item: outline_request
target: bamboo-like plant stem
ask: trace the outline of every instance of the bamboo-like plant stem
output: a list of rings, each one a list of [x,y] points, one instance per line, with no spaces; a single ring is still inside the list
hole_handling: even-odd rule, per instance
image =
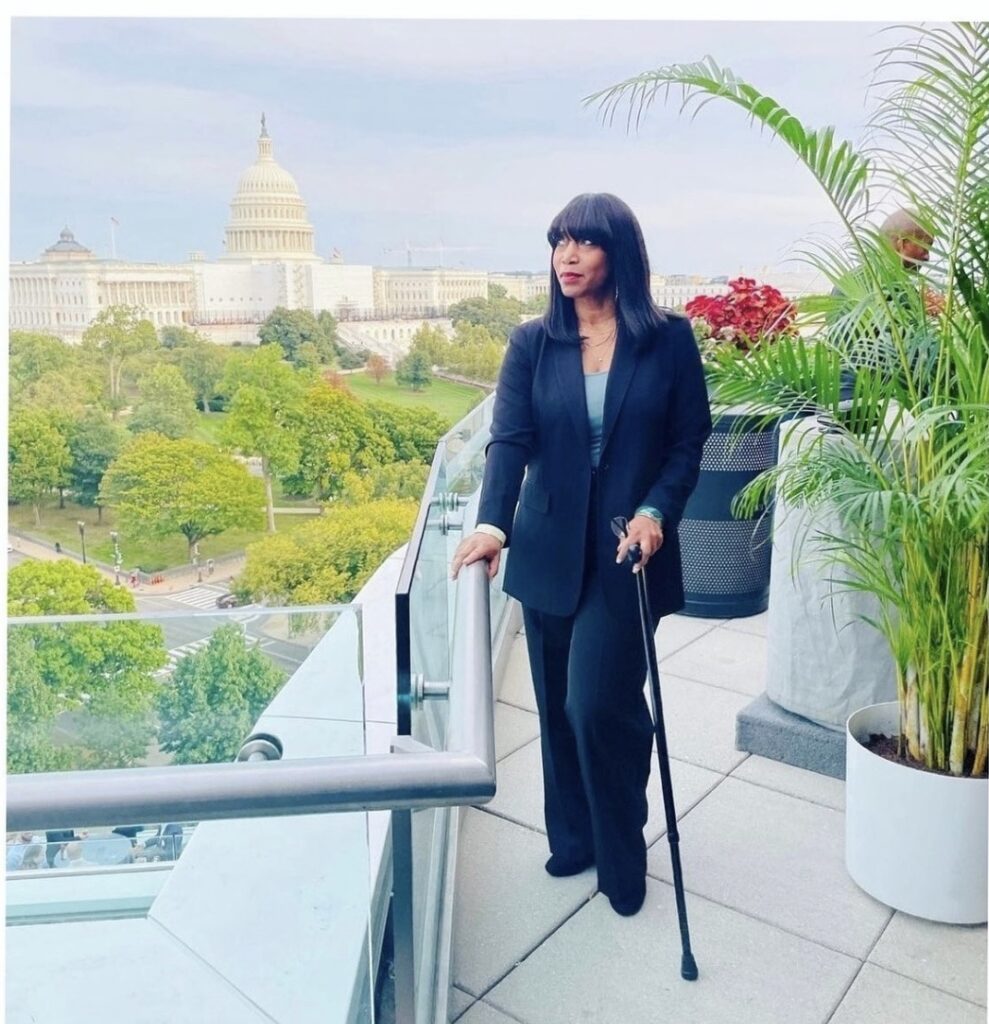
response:
[[[972,630],[966,638],[961,665],[956,677],[955,696],[949,766],[953,775],[963,775],[967,750],[968,722],[981,646],[981,629],[984,616],[982,611],[983,595],[980,589],[981,565],[981,552],[969,550],[965,553],[968,557],[969,569],[967,582],[968,596],[965,620]]]
[[[906,670],[906,691],[904,733],[907,743],[908,753],[917,761],[923,761],[923,755],[920,740],[920,707],[916,667],[911,663]]]
[[[984,690],[981,705],[981,717],[978,740],[972,771],[972,776],[977,777],[985,774],[987,767],[987,755],[989,755],[989,690]]]

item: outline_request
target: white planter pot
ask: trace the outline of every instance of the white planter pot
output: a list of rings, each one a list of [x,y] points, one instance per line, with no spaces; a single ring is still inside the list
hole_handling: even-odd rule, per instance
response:
[[[987,810],[989,806],[989,782],[984,779],[959,778],[922,771],[886,760],[864,748],[870,734],[894,736],[899,732],[899,705],[893,701],[864,708],[849,716],[846,739],[846,866],[854,882],[881,903],[915,916],[944,923],[977,924],[987,922]]]
[[[841,535],[845,529],[835,509],[794,509],[777,494],[772,552],[770,597],[768,607],[766,693],[772,701],[787,710],[837,732],[843,731],[850,714],[860,707],[896,699],[895,667],[886,639],[862,617],[879,618],[879,603],[871,594],[845,589],[835,581],[847,574],[818,540],[820,533]],[[780,458],[781,462],[792,445],[795,449],[821,435],[817,417],[807,417],[780,425]]]

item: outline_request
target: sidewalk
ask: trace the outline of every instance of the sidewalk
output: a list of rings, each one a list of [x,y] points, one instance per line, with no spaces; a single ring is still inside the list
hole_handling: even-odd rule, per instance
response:
[[[649,784],[647,901],[639,915],[621,919],[598,892],[593,868],[574,878],[551,879],[542,868],[546,858],[537,719],[522,635],[516,638],[496,707],[498,794],[488,805],[463,811],[455,906],[450,1019],[469,1024],[854,1024],[986,1024],[986,928],[938,925],[892,911],[857,888],[844,869],[844,785],[841,781],[735,750],[735,714],[765,689],[765,620],[764,616],[728,621],[669,617],[659,631],[659,654],[691,938],[701,977],[692,983],[681,980],[679,940],[656,759]]]
[[[134,588],[128,587],[129,572],[125,570],[120,571],[120,585],[125,586],[137,593],[149,595],[162,595],[182,591],[202,583],[224,584],[244,569],[246,556],[236,558],[224,559],[211,577],[203,568],[201,581],[198,569],[192,567],[172,575],[165,576],[160,584],[140,583]],[[81,558],[74,553],[66,552],[57,553],[48,545],[20,536],[8,535],[8,546],[29,558],[46,561],[54,561],[64,559],[81,562]],[[112,581],[116,578],[114,571],[96,563],[88,562],[99,572]]]

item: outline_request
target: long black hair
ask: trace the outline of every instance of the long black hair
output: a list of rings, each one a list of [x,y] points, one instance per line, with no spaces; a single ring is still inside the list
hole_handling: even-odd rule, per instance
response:
[[[608,256],[609,282],[615,289],[617,322],[638,343],[645,339],[667,319],[651,299],[649,262],[640,225],[632,210],[620,198],[608,193],[584,193],[573,198],[553,220],[546,234],[552,251],[563,237],[590,241],[600,246]],[[548,335],[559,340],[579,343],[578,323],[573,300],[563,295],[552,262],[551,252],[550,270],[549,307],[543,319]]]

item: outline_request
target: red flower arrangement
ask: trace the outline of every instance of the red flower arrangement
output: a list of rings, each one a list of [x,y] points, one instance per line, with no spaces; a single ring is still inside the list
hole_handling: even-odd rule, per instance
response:
[[[773,342],[782,336],[796,334],[796,329],[793,323],[797,308],[777,289],[769,285],[758,286],[754,279],[739,277],[728,282],[731,291],[724,295],[695,297],[686,304],[685,313],[690,317],[699,343],[728,343],[745,353],[762,342]]]

